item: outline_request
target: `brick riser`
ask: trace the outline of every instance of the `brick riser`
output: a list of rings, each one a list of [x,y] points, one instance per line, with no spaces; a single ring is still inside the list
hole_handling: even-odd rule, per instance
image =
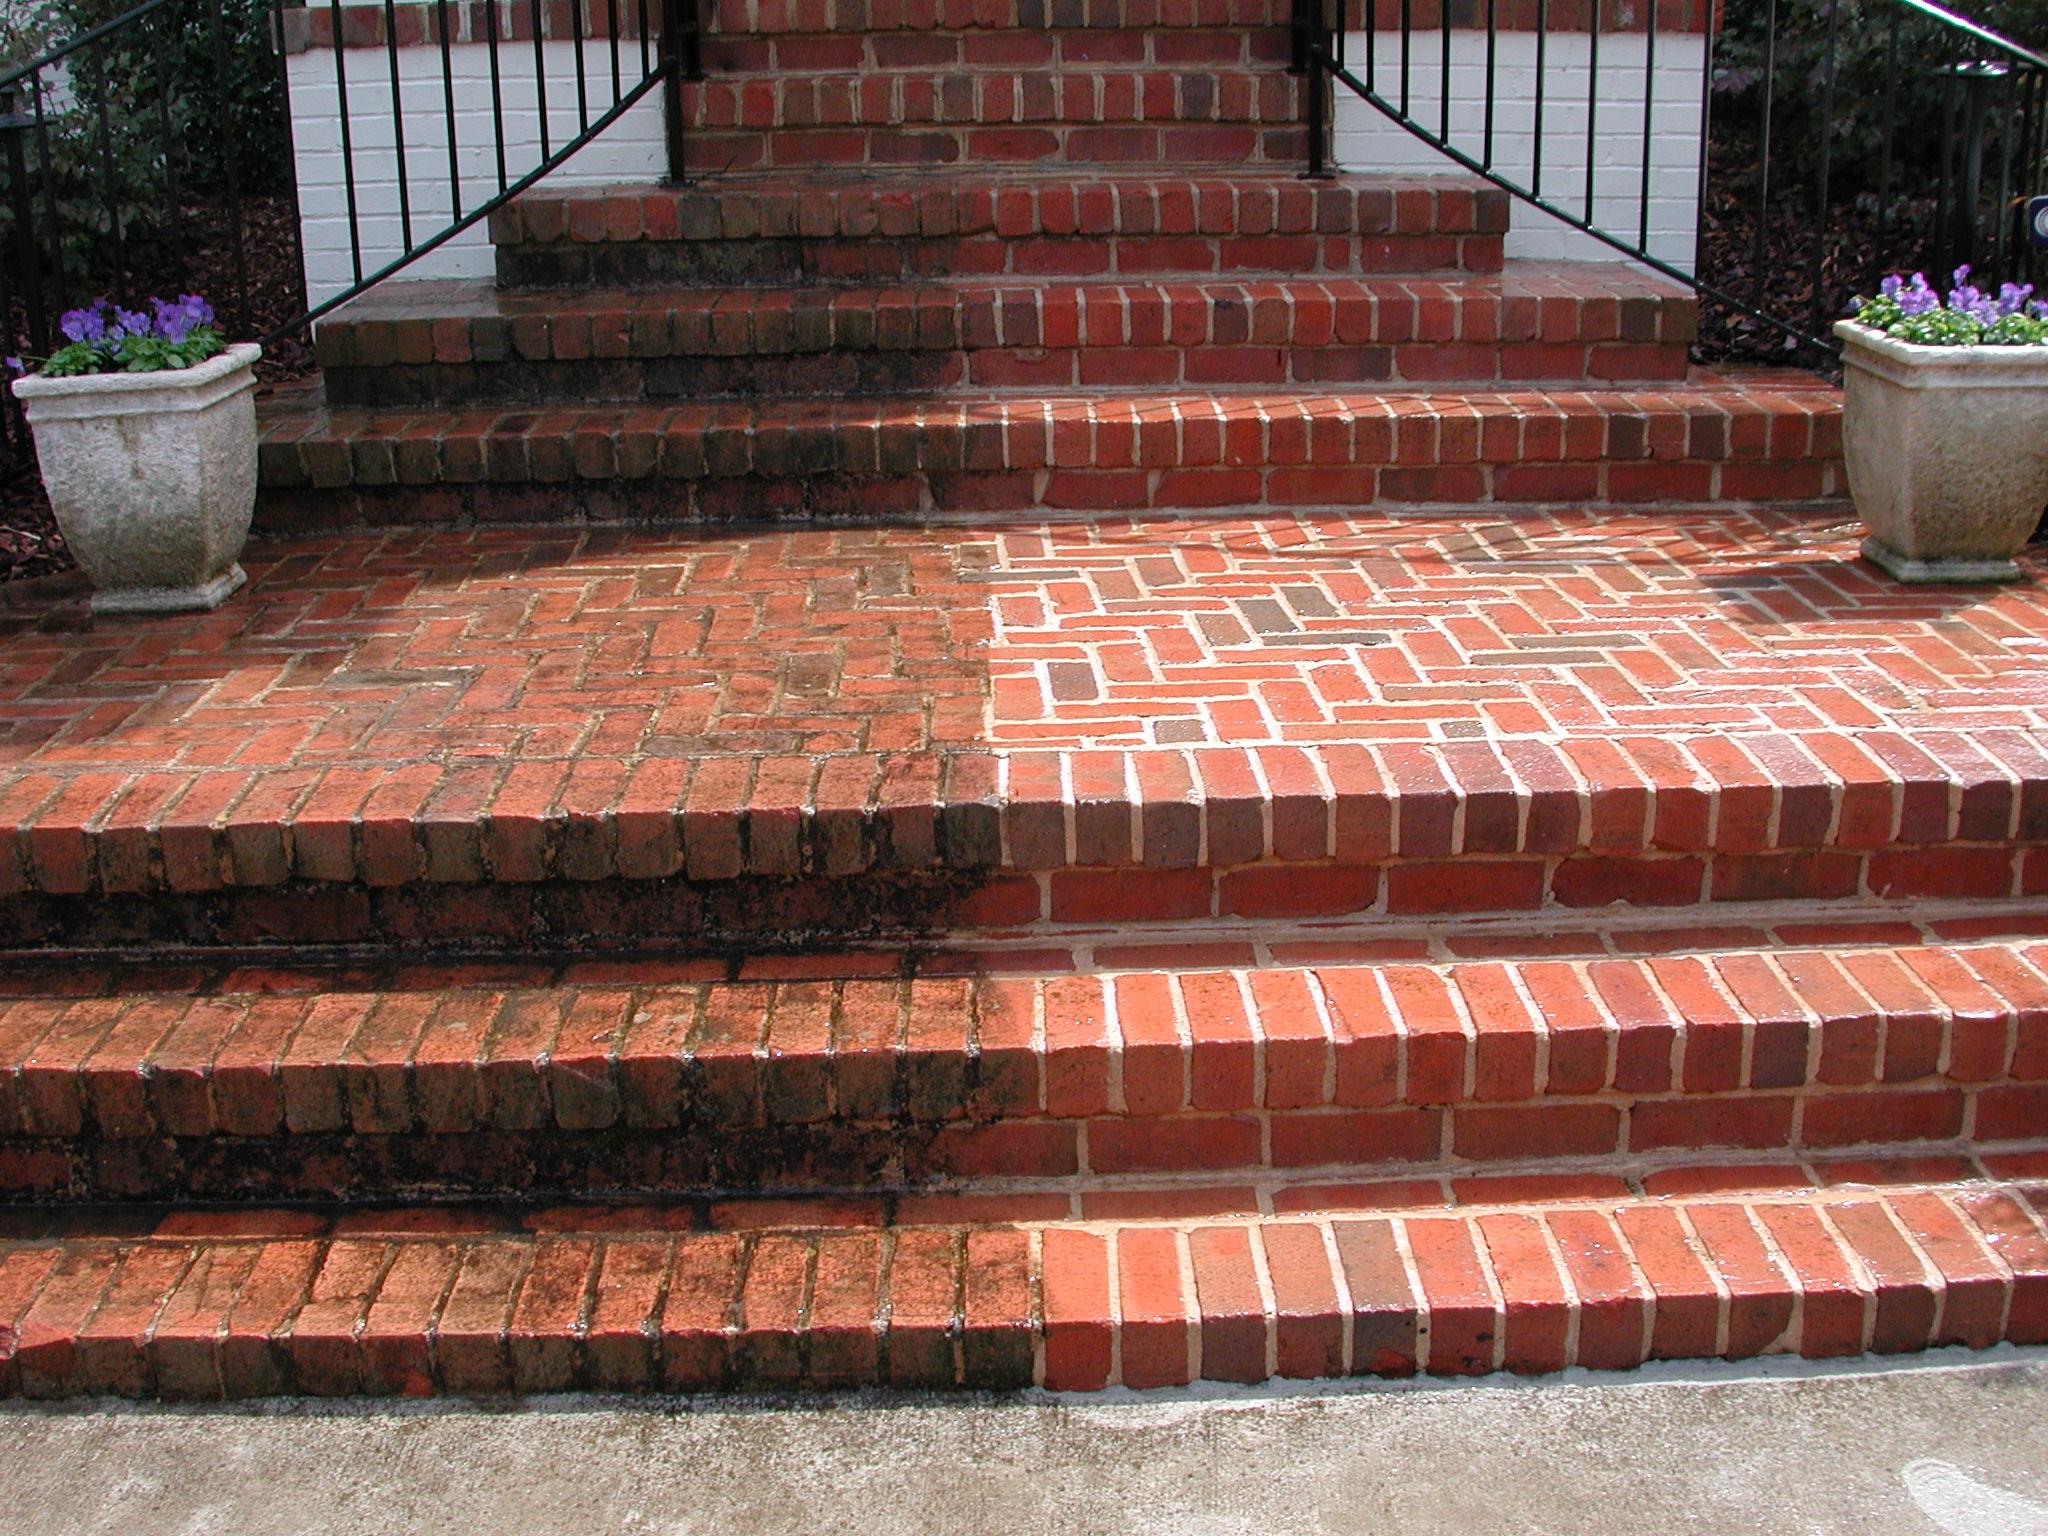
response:
[[[515,290],[777,286],[1002,277],[1053,279],[1086,277],[1169,278],[1288,272],[1302,275],[1413,274],[1441,271],[1499,272],[1504,264],[1503,242],[1498,235],[1389,234],[1376,236],[1096,237],[811,240],[769,239],[501,246],[496,255],[499,284]]]
[[[1322,508],[1331,505],[1622,505],[1675,501],[1811,502],[1847,493],[1839,462],[1739,466],[1684,462],[1667,465],[1517,465],[1366,469],[1305,479],[1246,470],[1171,474],[739,478],[716,481],[639,480],[599,470],[587,479],[560,470],[520,471],[517,456],[505,459],[494,483],[436,483],[432,477],[379,479],[380,465],[352,485],[321,488],[279,472],[263,484],[289,494],[258,505],[258,532],[287,536],[352,528],[570,523],[757,523],[767,520],[854,522],[951,514],[1181,512],[1250,506]],[[536,460],[556,464],[569,452],[581,453],[583,464],[613,464],[608,447],[578,436],[534,446]],[[391,445],[360,444],[372,456]]]
[[[1436,502],[1808,500],[1841,493],[1839,399],[1819,391],[1701,385],[1654,394],[1566,392],[1231,396],[713,404],[676,407],[492,408],[354,417],[281,401],[266,417],[261,464],[265,489],[281,492],[258,511],[263,528],[308,531],[350,522],[900,516],[928,512],[1183,510],[1240,506],[1319,507]]]
[[[1287,12],[1275,3],[1258,7],[1272,14],[1191,22],[1160,16],[1125,25],[1121,19],[1047,18],[1036,25],[954,17],[892,28],[872,21],[835,27],[805,25],[822,17],[782,17],[780,25],[741,22],[709,32],[702,42],[706,74],[843,74],[868,75],[907,71],[975,69],[1068,71],[1113,68],[1171,71],[1202,67],[1241,71],[1253,68],[1284,69],[1291,57]]]
[[[682,84],[686,172],[709,176],[775,171],[918,166],[1026,167],[1051,165],[1300,167],[1307,157],[1303,82],[1279,68],[1124,69],[1093,67],[1056,74],[1011,71],[999,66],[948,71],[872,71],[858,74],[750,75]]]
[[[209,890],[135,895],[24,895],[0,900],[0,951],[358,946],[381,942],[506,954],[561,946],[713,952],[825,942],[912,942],[947,933],[1026,930],[1040,923],[1168,923],[1206,918],[1352,918],[1583,912],[1619,903],[1739,924],[1745,903],[1804,900],[2033,898],[2048,894],[2048,847],[1965,844],[1739,855],[1598,854],[1345,863],[1274,863],[1235,868],[882,871],[718,880],[590,878],[375,885],[299,880],[237,886],[232,865],[208,874]]]
[[[1145,1224],[868,1227],[810,1230],[697,1227],[698,1211],[558,1210],[523,1226],[513,1212],[343,1216],[175,1214],[131,1237],[29,1233],[0,1243],[0,1395],[220,1397],[808,1387],[1152,1388],[1205,1380],[1628,1369],[1647,1360],[1797,1354],[1813,1358],[2048,1341],[2048,1194],[2021,1182],[1978,1181],[1841,1190],[1794,1187],[1548,1205]]]

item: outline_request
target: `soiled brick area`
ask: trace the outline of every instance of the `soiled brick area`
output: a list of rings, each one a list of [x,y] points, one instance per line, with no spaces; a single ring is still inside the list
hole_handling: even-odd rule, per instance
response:
[[[209,615],[133,621],[85,618],[80,607],[27,598],[0,612],[0,752],[9,766],[72,772],[238,769],[266,772],[464,759],[618,761],[715,753],[886,752],[971,745],[985,733],[988,587],[962,581],[959,550],[975,537],[929,530],[624,531],[512,529],[405,533],[271,543],[250,552],[251,587],[233,604]]]

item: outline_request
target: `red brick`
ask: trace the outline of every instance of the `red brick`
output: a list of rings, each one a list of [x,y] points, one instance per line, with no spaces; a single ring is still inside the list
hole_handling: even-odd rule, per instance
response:
[[[1045,1326],[1043,1385],[1052,1390],[1088,1390],[1108,1385],[1112,1369],[1114,1337],[1109,1249],[1104,1239],[1091,1233],[1053,1227],[1044,1233],[1042,1266]]]
[[[1665,1206],[1625,1206],[1615,1213],[1616,1222],[1652,1295],[1651,1359],[1703,1359],[1720,1352],[1720,1327],[1725,1305],[1707,1264],[1676,1211]]]
[[[1800,1291],[1799,1351],[1808,1359],[1863,1353],[1869,1299],[1860,1280],[1833,1233],[1813,1207],[1764,1202],[1756,1206],[1756,1214],[1782,1259],[1789,1267]]]
[[[1545,1216],[1577,1305],[1578,1321],[1574,1363],[1588,1369],[1628,1370],[1644,1360],[1650,1301],[1629,1260],[1627,1247],[1606,1213],[1590,1210],[1559,1210]]]
[[[820,1239],[807,1318],[808,1376],[811,1384],[830,1389],[874,1382],[880,1365],[879,1309],[883,1241],[877,1233],[828,1234]]]
[[[1562,1370],[1569,1362],[1574,1307],[1572,1297],[1552,1255],[1543,1226],[1534,1217],[1523,1213],[1498,1213],[1478,1217],[1475,1222],[1501,1293],[1505,1331],[1499,1360],[1507,1370],[1525,1374]]]
[[[1425,1368],[1432,1374],[1484,1374],[1493,1370],[1500,1359],[1502,1322],[1473,1224],[1458,1218],[1412,1218],[1402,1222],[1429,1315]]]
[[[581,1372],[584,1336],[588,1321],[593,1274],[599,1258],[599,1245],[585,1237],[548,1238],[537,1241],[506,1330],[513,1388],[519,1392],[562,1391],[575,1384]]]
[[[673,1390],[691,1390],[724,1385],[731,1370],[744,1252],[740,1240],[726,1233],[690,1234],[677,1239],[659,1325],[660,1356],[664,1383]]]
[[[1351,1305],[1352,1369],[1357,1373],[1395,1376],[1412,1375],[1429,1359],[1430,1338],[1419,1330],[1425,1298],[1416,1294],[1404,1262],[1395,1225],[1387,1220],[1334,1222],[1332,1232]]]
[[[2007,1342],[2024,1345],[2048,1341],[2048,1234],[2022,1201],[2006,1191],[1965,1189],[1954,1193],[1953,1202],[1983,1234],[1986,1245],[2014,1278],[2004,1331]]]
[[[1926,1348],[1937,1316],[1938,1293],[1928,1279],[1925,1263],[1893,1222],[1882,1202],[1855,1201],[1828,1206],[1824,1215],[1854,1252],[1874,1286],[1874,1302],[1868,1347],[1878,1353],[1898,1353]]]
[[[908,1230],[897,1237],[887,1279],[888,1366],[890,1383],[900,1387],[932,1387],[952,1385],[955,1379],[954,1334],[958,1309],[960,1240],[952,1231]]]
[[[1266,1256],[1266,1268],[1273,1294],[1276,1367],[1278,1376],[1297,1379],[1335,1377],[1344,1371],[1345,1325],[1331,1268],[1331,1256],[1320,1227],[1284,1222],[1263,1225],[1260,1236]]]
[[[1201,1375],[1204,1379],[1253,1383],[1268,1378],[1266,1306],[1261,1295],[1247,1228],[1235,1226],[1198,1228],[1188,1236],[1200,1325]]]
[[[1031,1385],[1035,1339],[1040,1334],[1028,1234],[1012,1228],[967,1232],[961,1287],[961,1354],[966,1380],[982,1388],[997,1390]]]

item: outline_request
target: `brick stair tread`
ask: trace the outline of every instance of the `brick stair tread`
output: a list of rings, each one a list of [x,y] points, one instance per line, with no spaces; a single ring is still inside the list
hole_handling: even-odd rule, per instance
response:
[[[322,367],[769,353],[824,350],[1263,345],[1357,346],[1398,343],[1434,348],[1453,343],[1687,342],[1694,297],[1672,284],[1624,264],[1516,264],[1498,274],[1340,277],[1324,275],[1098,281],[953,279],[890,287],[727,289],[592,289],[557,295],[503,290],[488,279],[393,282],[371,290],[320,322],[317,351]]]
[[[1705,1147],[1839,1149],[1907,1142],[2006,1142],[2038,1133],[2048,1112],[2048,942],[2016,915],[2019,932],[1947,940],[1902,924],[1785,920],[1776,934],[1581,930],[1573,954],[1551,936],[1494,932],[1488,957],[1432,958],[1407,941],[1245,926],[1201,946],[1107,932],[1070,951],[940,950],[914,963],[884,952],[715,959],[359,965],[345,970],[197,964],[184,973],[17,966],[0,995],[0,1167],[61,1145],[257,1137],[262,1158],[284,1137],[480,1137],[476,1157],[492,1158],[491,1133],[756,1132],[827,1124],[956,1127],[955,1171],[1028,1177],[1385,1164],[1471,1166],[1531,1159],[1661,1155]],[[997,1124],[1040,1129],[1036,1139],[982,1132]]]
[[[909,167],[734,173],[675,188],[641,184],[533,189],[491,216],[491,239],[501,245],[566,239],[580,243],[635,241],[993,234],[1014,238],[1037,233],[1108,235],[1121,231],[1164,236],[1203,233],[1502,233],[1507,227],[1507,195],[1479,179],[1456,175],[1403,177],[1342,171],[1325,182],[1306,182],[1295,168],[1227,167],[1018,167],[970,165],[932,171]],[[1244,228],[1247,210],[1257,221]]]
[[[2039,617],[2023,587],[1960,599],[1887,584],[1856,564],[1854,532],[1839,514],[1725,507],[1475,516],[1470,513],[774,529],[413,530],[251,544],[249,588],[229,609],[147,622],[87,619],[81,585],[14,584],[0,614],[7,765],[0,775],[0,944],[11,947],[405,942],[442,947],[762,943],[762,923],[845,937],[1146,921],[1535,912],[1556,921],[1615,903],[1721,926],[1775,901],[2038,900],[2048,875],[2048,759],[2040,745]],[[1150,650],[1170,664],[1077,690],[1061,667]],[[1322,695],[1322,680],[1366,668],[1399,691]],[[1260,690],[1279,690],[1313,708],[1261,713]]]
[[[2034,1151],[1944,1174],[1863,1170],[1867,1182],[1821,1183],[1795,1168],[1751,1179],[1712,1169],[1654,1196],[1609,1179],[1446,1205],[1415,1192],[1393,1205],[1336,1200],[1301,1212],[1210,1214],[1186,1196],[1149,1219],[1009,1207],[997,1198],[949,1211],[768,1205],[363,1211],[133,1210],[0,1213],[0,1396],[189,1398],[815,1387],[1150,1388],[1214,1381],[1629,1369],[1646,1361],[1795,1354],[1813,1358],[2048,1341],[2048,1159]]]

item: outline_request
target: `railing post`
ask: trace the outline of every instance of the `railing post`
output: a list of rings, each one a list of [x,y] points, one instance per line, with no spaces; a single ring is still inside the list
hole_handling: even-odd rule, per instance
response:
[[[1978,60],[1955,65],[1955,74],[1963,83],[1964,108],[1963,113],[1961,182],[1955,206],[1955,236],[1961,257],[1974,266],[1983,266],[1986,254],[1983,247],[1984,162],[1992,86],[2006,77],[2006,67],[1994,61]]]
[[[1293,36],[1296,63],[1295,72],[1304,76],[1307,96],[1308,168],[1305,175],[1316,180],[1330,175],[1328,144],[1331,73],[1335,66],[1325,8],[1326,0],[1295,0]]]
[[[682,95],[683,81],[702,80],[701,33],[697,0],[661,0],[662,36],[661,49],[668,171],[670,182],[687,181],[686,154],[686,126]]]
[[[34,354],[43,355],[49,351],[49,333],[42,293],[41,257],[34,238],[32,195],[23,136],[34,124],[33,117],[20,111],[19,85],[0,90],[0,138],[5,138],[4,154],[14,228],[14,263],[27,323],[29,347]],[[32,77],[28,89],[40,89],[39,77]],[[11,352],[13,337],[7,338]]]

